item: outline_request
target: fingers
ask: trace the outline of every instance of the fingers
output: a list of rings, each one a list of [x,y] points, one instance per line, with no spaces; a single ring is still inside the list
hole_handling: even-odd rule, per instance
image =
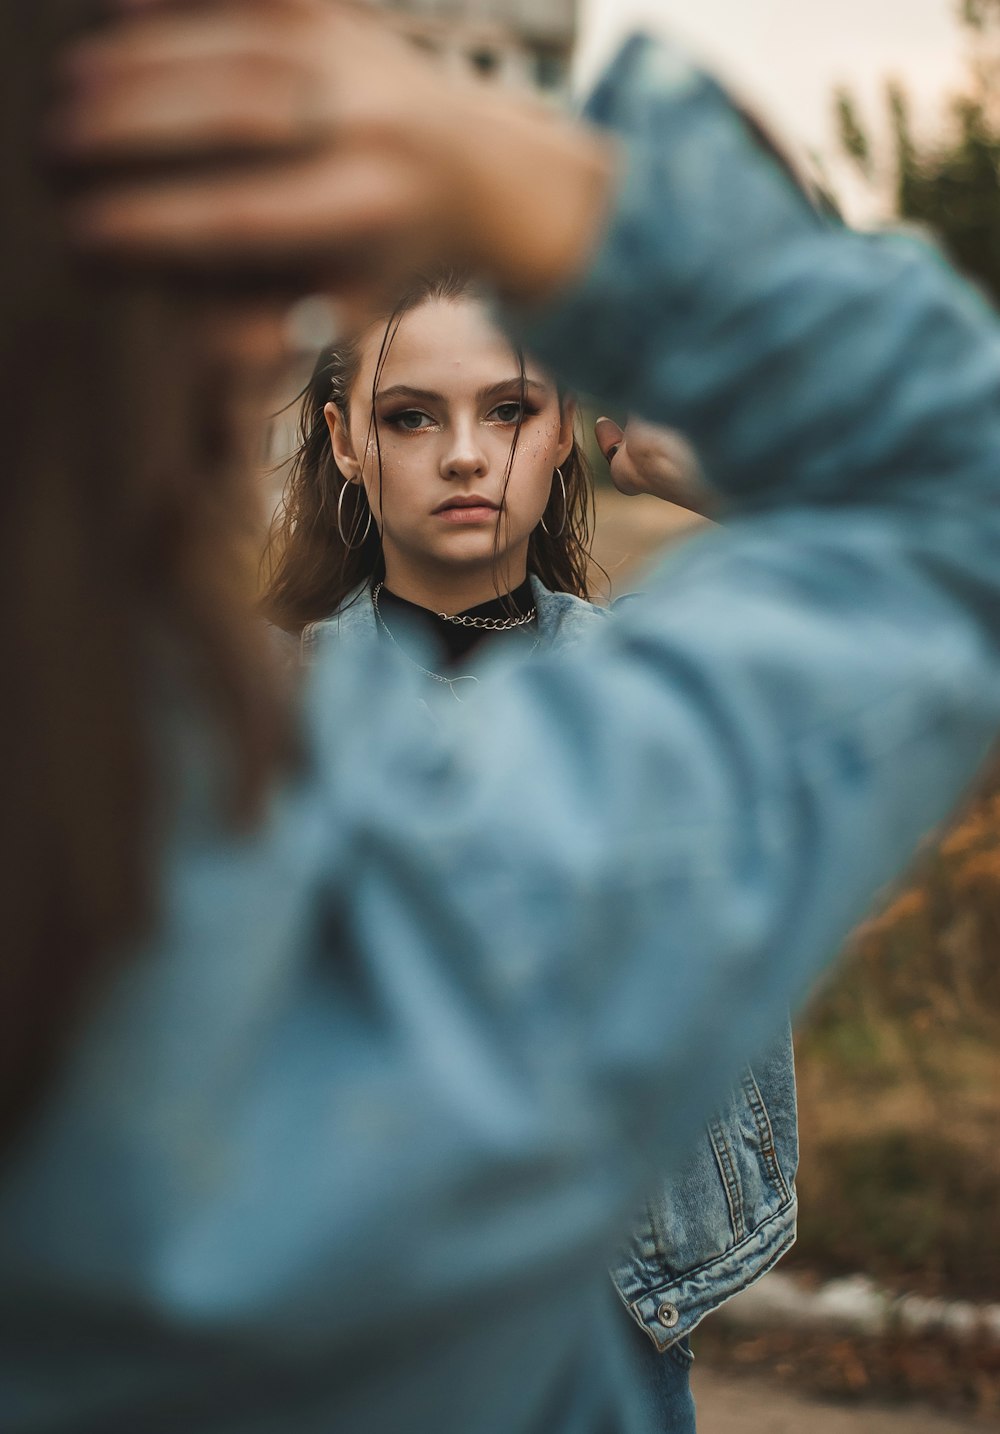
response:
[[[608,463],[610,476],[615,487],[625,496],[633,496],[646,491],[642,473],[633,460],[627,433],[616,423],[605,416],[595,421],[595,438]]]
[[[599,417],[595,423],[595,439],[604,457],[610,464],[614,457],[625,436],[623,429],[611,419],[606,417]]]
[[[447,209],[434,192],[442,171],[410,144],[415,128],[410,108],[417,57],[370,19],[321,0],[245,0],[171,8],[152,1],[70,54],[65,64],[66,94],[53,122],[53,145],[70,166],[84,166],[85,187],[75,186],[68,222],[79,245],[110,258],[204,269],[230,265],[288,272],[308,261],[294,281],[297,291],[323,284],[328,272],[345,269],[349,249],[355,273],[364,272],[393,240],[406,251],[406,208],[411,226]]]
[[[311,262],[325,253],[334,272],[372,276],[381,264],[386,286],[431,261],[466,263],[488,272],[502,292],[534,302],[580,268],[596,243],[616,162],[608,143],[538,110],[441,75],[367,8],[318,0],[203,0],[174,5],[131,0],[122,19],[72,54],[66,65],[65,95],[53,122],[53,148],[85,188],[74,182],[71,221],[79,242],[113,258],[212,267],[257,264],[289,274],[306,254],[311,264],[294,278],[297,292],[326,285],[326,272]]]
[[[649,494],[703,516],[712,516],[717,505],[711,493],[701,480],[696,457],[689,444],[675,431],[658,427],[630,415],[625,430],[608,417],[597,418],[595,425],[595,438],[609,465],[610,476],[616,488],[624,495]]]
[[[126,20],[76,47],[63,59],[63,98],[52,118],[50,136],[53,146],[66,157],[83,157],[96,162],[247,148],[270,149],[309,142],[324,119],[324,88],[304,43],[298,18],[252,3],[238,10],[206,5],[204,12],[156,13]]]
[[[53,148],[64,158],[75,156],[93,163],[168,158],[232,151],[277,151],[310,144],[318,132],[314,106],[304,101],[303,76],[292,67],[281,67],[272,59],[244,56],[221,62],[194,61],[188,67],[181,87],[168,67],[132,73],[95,92],[83,106],[70,100],[53,117],[50,133]]]
[[[702,479],[697,456],[689,444],[678,431],[650,424],[633,416],[629,418],[625,431],[624,448],[643,491],[704,517],[716,516],[718,500]]]
[[[695,460],[691,448],[676,431],[653,425],[630,415],[625,434],[628,449],[633,461],[649,478],[651,487],[683,483],[694,472]]]
[[[302,160],[275,168],[263,167],[251,177],[242,168],[230,174],[202,174],[102,187],[76,201],[69,218],[76,243],[95,254],[135,262],[210,271],[255,268],[280,274],[287,268],[298,286],[323,285],[349,266],[353,274],[382,262],[382,244],[395,241],[428,199],[405,164],[376,160],[364,152]],[[414,250],[410,257],[417,263],[423,257]]]
[[[254,0],[238,6],[207,2],[201,8],[179,10],[159,9],[152,13],[125,16],[111,26],[80,40],[63,56],[58,69],[68,84],[96,88],[154,72],[159,69],[181,70],[190,65],[226,61],[235,55],[262,61],[274,56],[286,62],[294,60],[303,38],[302,17]]]

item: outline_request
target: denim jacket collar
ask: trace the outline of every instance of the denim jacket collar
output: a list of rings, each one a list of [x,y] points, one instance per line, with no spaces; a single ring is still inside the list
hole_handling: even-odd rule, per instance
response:
[[[606,616],[606,610],[571,594],[551,591],[533,573],[529,578],[536,607],[538,636],[546,647],[564,648],[574,643],[599,620]],[[331,639],[348,643],[369,643],[377,637],[377,624],[372,604],[368,598],[369,584],[365,583],[355,588],[345,599],[336,613],[328,618],[309,624],[303,631],[301,641],[301,656],[304,664],[311,662],[319,645]]]

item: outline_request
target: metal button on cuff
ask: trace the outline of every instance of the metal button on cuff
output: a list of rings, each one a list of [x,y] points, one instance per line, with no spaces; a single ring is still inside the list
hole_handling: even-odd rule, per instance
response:
[[[656,1317],[660,1324],[664,1327],[669,1329],[674,1327],[678,1324],[680,1317],[677,1307],[669,1303],[664,1302],[658,1307]]]

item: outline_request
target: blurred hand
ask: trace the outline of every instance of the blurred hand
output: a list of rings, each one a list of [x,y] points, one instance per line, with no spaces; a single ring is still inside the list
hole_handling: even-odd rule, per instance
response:
[[[418,269],[438,260],[470,264],[522,301],[543,297],[582,266],[599,230],[613,167],[607,142],[535,105],[442,72],[372,13],[326,0],[210,0],[182,7],[165,0],[118,0],[121,16],[64,57],[62,98],[51,120],[50,145],[57,157],[88,181],[71,214],[78,243],[119,262],[162,265],[226,276],[272,277],[299,293],[324,288],[361,310]]]
[[[608,417],[599,417],[595,424],[595,439],[609,465],[610,476],[616,488],[625,495],[649,494],[704,516],[711,516],[718,500],[702,479],[695,454],[690,446],[676,431],[658,427],[633,417],[629,417],[625,430]]]

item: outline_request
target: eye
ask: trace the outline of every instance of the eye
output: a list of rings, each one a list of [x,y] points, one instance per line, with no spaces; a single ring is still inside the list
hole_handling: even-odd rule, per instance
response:
[[[384,421],[389,425],[406,432],[417,432],[433,423],[433,419],[421,410],[413,409],[406,409],[385,416]]]
[[[490,413],[488,417],[503,424],[515,424],[524,414],[527,408],[518,400],[510,400],[497,405]]]

